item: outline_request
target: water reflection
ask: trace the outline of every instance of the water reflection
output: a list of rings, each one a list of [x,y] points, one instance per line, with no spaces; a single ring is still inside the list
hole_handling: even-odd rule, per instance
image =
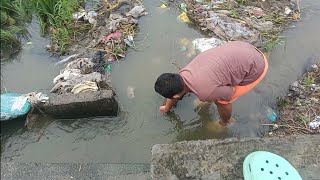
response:
[[[183,119],[178,114],[173,111],[166,114],[168,121],[174,125],[173,128],[169,129],[168,133],[176,133],[175,141],[191,140],[195,140],[213,138],[224,138],[228,137],[227,129],[223,127],[219,126],[217,119],[217,112],[215,106],[209,103],[203,102],[199,102],[195,107],[194,112],[196,112],[197,116],[189,120]]]

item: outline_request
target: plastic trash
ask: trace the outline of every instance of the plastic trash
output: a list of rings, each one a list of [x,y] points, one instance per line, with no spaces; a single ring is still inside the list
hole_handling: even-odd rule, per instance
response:
[[[74,54],[72,55],[71,55],[63,59],[56,63],[55,62],[55,66],[66,63],[67,62],[71,61],[77,58],[80,54]]]
[[[195,48],[201,52],[203,52],[209,49],[216,47],[225,43],[225,41],[223,41],[217,38],[199,38],[192,41],[192,42]]]
[[[261,45],[262,42],[261,37],[261,33],[257,30],[254,28],[250,27],[243,21],[238,20],[222,14],[218,14],[218,13],[212,11],[208,11],[208,16],[199,16],[201,17],[205,19],[206,19],[206,28],[214,33],[214,35],[222,40],[228,41],[231,40],[236,40],[245,41],[254,45],[257,46]]]
[[[168,7],[167,6],[166,4],[162,4],[160,7],[164,9]]]
[[[185,12],[181,13],[178,17],[178,19],[179,19],[184,22],[187,23],[191,23],[191,22],[186,13],[187,12]]]
[[[320,116],[316,116],[316,118],[312,121],[308,123],[309,128],[314,130],[320,127]]]
[[[99,14],[97,12],[93,11],[89,11],[87,15],[90,19],[90,16],[92,18],[97,16]]]
[[[127,13],[126,14],[127,18],[129,16],[131,16],[135,18],[137,18],[141,16],[146,15],[149,13],[145,12],[145,10],[144,6],[140,5],[142,6],[136,6]]]
[[[129,99],[133,99],[135,97],[134,88],[132,86],[128,86],[127,89],[127,95]]]
[[[108,35],[108,36],[103,38],[103,42],[106,43],[112,38],[115,39],[119,38],[123,35],[119,32],[114,32],[116,33],[112,33]]]
[[[106,68],[107,74],[106,72],[106,77],[109,78],[111,74],[111,64],[108,64]]]
[[[285,14],[288,15],[293,11],[287,6],[285,6]]]
[[[14,93],[8,93],[4,94],[1,94],[1,121],[9,120],[14,119],[18,117],[22,116],[28,113],[31,108],[31,104],[28,100],[28,98],[26,95]]]
[[[185,3],[181,3],[180,6],[180,7],[183,12],[187,12],[187,5]]]
[[[73,14],[73,18],[77,20],[80,20],[82,17],[84,21],[84,17],[88,14],[87,13],[86,11],[82,9],[81,11],[80,9],[80,11]]]
[[[98,90],[98,86],[97,86],[96,82],[88,81],[86,81],[80,84],[75,85],[71,91],[73,94],[77,94],[83,92],[93,91],[97,91]]]
[[[273,109],[268,106],[263,106],[262,111],[262,115],[266,117],[267,120],[274,122],[276,122],[278,118],[277,114]]]
[[[135,45],[133,40],[133,36],[131,35],[130,35],[125,39],[124,40],[124,41],[127,45],[131,47]]]

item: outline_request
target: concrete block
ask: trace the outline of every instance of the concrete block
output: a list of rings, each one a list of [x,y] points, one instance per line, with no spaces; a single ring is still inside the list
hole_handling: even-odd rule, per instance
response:
[[[151,173],[152,179],[157,180],[179,179],[188,180],[204,179],[231,180],[243,180],[242,168],[243,162],[246,156],[252,152],[260,150],[272,152],[283,157],[291,163],[299,172],[303,179],[310,180],[319,180],[320,164],[320,135],[301,135],[299,136],[265,138],[247,138],[239,140],[234,138],[223,140],[184,141],[172,144],[162,144],[154,145],[152,149],[152,154]]]
[[[79,118],[97,116],[117,116],[119,108],[117,101],[115,99],[115,93],[111,90],[101,90],[103,91],[89,92],[85,92],[77,94],[65,94],[59,95],[53,94],[49,94],[49,101],[43,105],[42,109],[46,113],[56,118]]]

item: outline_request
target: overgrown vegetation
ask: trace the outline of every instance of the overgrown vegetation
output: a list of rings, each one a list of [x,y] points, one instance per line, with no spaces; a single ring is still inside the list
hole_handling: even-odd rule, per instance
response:
[[[81,0],[31,0],[34,11],[37,15],[39,20],[42,33],[44,34],[49,32],[52,36],[52,40],[58,45],[58,50],[60,53],[64,53],[69,45],[70,45],[73,34],[72,21],[73,23],[73,14],[80,6]]]
[[[31,19],[31,13],[30,4],[23,0],[1,0],[0,7],[1,23],[0,30],[1,52],[1,57],[6,56],[4,55],[9,55],[17,51],[21,48],[20,39],[24,37],[24,38],[28,37],[28,33],[26,27],[26,22],[29,22]]]
[[[1,27],[0,31],[1,45],[1,55],[4,51],[11,50],[14,52],[20,49],[21,47],[20,41],[22,37],[27,37],[28,35],[26,27],[26,23],[30,22],[34,13],[39,20],[42,35],[49,33],[51,35],[53,44],[56,44],[57,52],[63,54],[67,48],[70,44],[72,39],[75,34],[73,26],[73,13],[78,10],[83,0],[12,0],[1,0]]]

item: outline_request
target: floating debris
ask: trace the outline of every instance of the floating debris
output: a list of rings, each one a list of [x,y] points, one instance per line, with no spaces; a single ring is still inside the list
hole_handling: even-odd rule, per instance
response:
[[[223,41],[217,38],[199,38],[192,41],[192,42],[195,48],[201,52],[203,52],[209,49],[216,47],[225,43],[225,41]]]

